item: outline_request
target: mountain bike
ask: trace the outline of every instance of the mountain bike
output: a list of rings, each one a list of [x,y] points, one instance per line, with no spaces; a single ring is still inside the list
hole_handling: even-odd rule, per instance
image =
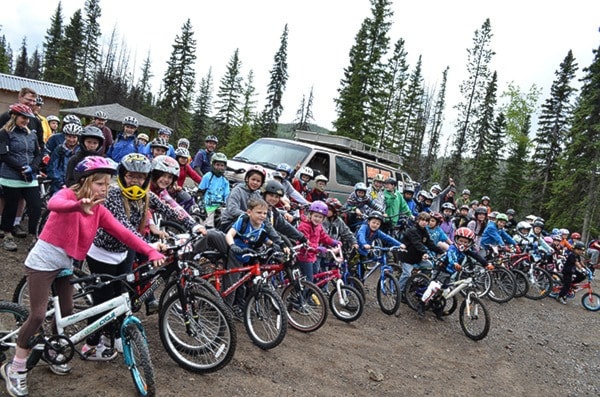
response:
[[[212,271],[199,277],[213,282],[216,289],[224,298],[235,292],[241,286],[245,284],[250,287],[246,297],[243,312],[243,320],[247,333],[255,345],[265,350],[278,346],[284,339],[287,329],[287,317],[284,304],[281,297],[276,293],[267,278],[267,272],[261,269],[260,254],[249,252],[242,257],[249,260],[250,265],[229,269],[216,268]],[[240,273],[242,277],[223,292],[222,288],[222,276]]]
[[[392,315],[398,310],[401,300],[401,294],[399,284],[397,279],[393,274],[399,266],[388,262],[388,252],[400,250],[400,247],[388,247],[374,246],[369,253],[369,258],[358,261],[354,270],[354,274],[364,285],[368,278],[379,269],[379,279],[377,283],[377,298],[380,308],[385,314]],[[349,285],[354,286],[351,282]]]
[[[44,335],[43,329],[41,329],[27,363],[28,370],[32,369],[43,355],[44,360],[53,365],[60,365],[70,362],[76,352],[83,358],[83,354],[76,349],[75,345],[85,340],[86,337],[114,322],[119,321],[119,316],[124,316],[119,329],[119,334],[123,342],[123,353],[124,361],[131,374],[136,390],[140,396],[154,396],[156,392],[153,367],[148,347],[145,330],[140,320],[132,314],[132,307],[128,291],[105,302],[65,317],[61,314],[58,296],[54,296],[52,308],[47,312],[46,317],[53,316],[56,324],[57,333],[52,335]],[[0,302],[0,351],[5,357],[5,352],[14,349],[16,345],[16,337],[21,326],[28,314],[25,308],[11,302]],[[93,289],[107,286],[115,282],[119,282],[129,288],[126,280],[132,280],[132,274],[117,276],[104,275],[87,276],[85,280],[79,279],[72,280],[85,286],[85,292],[89,292]],[[98,319],[71,336],[65,332],[65,328],[99,315]],[[5,324],[17,326],[13,328],[5,328]]]
[[[600,310],[600,294],[593,292],[592,284],[593,278],[594,280],[593,274],[590,270],[586,268],[587,272],[587,281],[583,281],[572,285],[567,298],[571,299],[575,298],[576,293],[580,291],[584,291],[581,300],[583,307],[587,310],[595,312]],[[549,296],[556,298],[559,294],[562,288],[562,278],[554,279],[553,286]]]
[[[517,252],[510,255],[510,267],[518,269],[524,272],[527,276],[529,288],[525,296],[530,299],[537,300],[542,299],[549,295],[550,291],[552,290],[553,280],[549,272],[536,265],[531,254],[528,252],[520,252],[520,250],[517,246]]]

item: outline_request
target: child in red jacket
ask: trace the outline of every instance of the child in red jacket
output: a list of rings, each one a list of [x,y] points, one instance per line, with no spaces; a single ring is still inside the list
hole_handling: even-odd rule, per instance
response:
[[[322,224],[328,213],[328,207],[323,201],[315,201],[310,205],[308,217],[302,219],[298,229],[307,239],[308,248],[301,249],[297,256],[297,263],[308,281],[313,281],[313,275],[319,270],[315,268],[317,257],[317,252],[320,252],[319,247],[322,244],[330,247],[341,245],[340,241],[332,239],[323,229]]]

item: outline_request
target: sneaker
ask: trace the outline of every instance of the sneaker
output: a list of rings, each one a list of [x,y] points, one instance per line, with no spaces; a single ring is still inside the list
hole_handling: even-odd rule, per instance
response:
[[[155,300],[151,300],[153,301],[147,301],[146,304],[146,315],[151,315],[157,313],[159,310],[160,309],[159,302]]]
[[[96,346],[90,346],[86,344],[82,347],[81,352],[84,360],[95,361],[109,361],[113,359],[117,356],[117,352],[114,349],[107,347],[103,344],[99,344]]]
[[[49,368],[53,373],[57,375],[62,376],[66,375],[72,371],[72,367],[68,364],[67,363],[61,364],[52,364],[46,360],[44,356],[42,356],[42,360],[48,363],[49,364]],[[64,360],[64,356],[61,354],[58,355],[59,360]],[[56,354],[54,351],[50,350],[49,355]]]
[[[0,375],[5,379],[6,383],[6,389],[10,396],[15,397],[24,397],[28,396],[27,377],[27,373],[14,373],[9,370],[12,364],[7,362],[8,363],[4,363],[0,369]]]
[[[566,298],[564,297],[559,297],[561,296],[557,297],[557,301],[562,304],[565,305],[567,304]]]
[[[244,314],[242,308],[238,305],[233,305],[232,310],[234,319],[240,322],[243,322],[243,318]]]
[[[123,345],[122,340],[119,336],[119,338],[115,338],[113,348],[119,353],[123,353]],[[101,336],[100,344],[104,344],[103,345],[108,347],[111,345],[110,338],[109,338],[104,335]]]
[[[422,302],[418,302],[417,310],[417,314],[420,319],[423,319],[425,315],[425,304]]]
[[[19,238],[24,238],[27,236],[27,232],[22,228],[20,224],[13,226],[13,235]]]
[[[3,242],[3,246],[4,250],[11,251],[17,251],[18,248],[16,243],[15,242],[13,237],[5,237]]]

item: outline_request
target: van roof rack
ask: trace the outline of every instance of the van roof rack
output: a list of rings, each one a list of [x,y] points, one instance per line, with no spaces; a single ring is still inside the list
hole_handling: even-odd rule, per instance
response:
[[[354,139],[342,136],[326,134],[300,130],[295,130],[295,139],[303,142],[320,145],[327,147],[336,149],[349,154],[355,154],[379,162],[385,163],[399,168],[402,164],[402,158],[398,155],[385,150],[377,148]]]

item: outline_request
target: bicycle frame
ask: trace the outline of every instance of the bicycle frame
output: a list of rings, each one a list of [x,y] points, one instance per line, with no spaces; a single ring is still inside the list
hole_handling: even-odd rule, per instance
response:
[[[254,264],[247,266],[230,269],[217,269],[210,273],[200,276],[202,278],[207,280],[213,277],[215,280],[214,285],[217,291],[224,297],[226,297],[232,293],[243,284],[256,277],[260,281],[264,279],[262,272],[261,266],[258,262]],[[223,292],[222,289],[222,277],[225,275],[234,274],[236,273],[247,273]]]
[[[391,250],[390,248],[382,247],[373,247],[373,250],[378,250],[382,252],[378,257],[373,260],[359,261],[358,264],[358,275],[363,284],[376,270],[380,269],[380,282],[384,282],[384,275],[386,272],[393,273],[392,267],[387,264],[387,252]],[[365,274],[363,272],[363,266],[368,263],[375,263],[375,266],[371,269]]]

